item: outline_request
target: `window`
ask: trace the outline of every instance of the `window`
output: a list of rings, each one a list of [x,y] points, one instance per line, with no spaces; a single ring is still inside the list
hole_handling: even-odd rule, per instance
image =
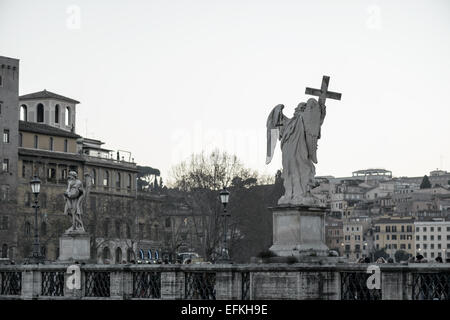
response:
[[[387,231],[385,232],[390,232],[391,228],[390,230],[390,226],[386,226],[385,230]]]
[[[109,223],[110,223],[109,219],[106,219],[103,226],[103,231],[104,237],[108,237],[109,235]]]
[[[416,227],[416,232],[419,232],[420,231],[420,227]]]
[[[61,177],[63,180],[67,179],[67,169],[65,168],[66,169],[62,169],[61,172]]]
[[[7,244],[3,244],[2,246],[2,250],[1,257],[3,258],[7,258],[7,254],[8,248]]]
[[[427,230],[427,228],[425,227],[423,227],[423,232],[426,232]]]
[[[126,224],[126,236],[129,240],[131,237],[131,229],[129,224]]]
[[[53,137],[50,137],[49,140],[49,150],[53,151],[54,144],[54,140]]]
[[[407,226],[407,232],[412,232],[412,226]]]
[[[434,232],[434,227],[430,227],[430,231],[433,232]]]
[[[171,219],[170,218],[166,218],[165,221],[165,226],[166,228],[170,228],[171,226]]]
[[[9,172],[9,159],[4,159],[3,162],[3,167],[2,165],[3,172]]]
[[[397,230],[396,226],[392,226],[392,232],[397,232]]]
[[[34,137],[34,148],[36,148],[37,149],[39,145],[39,142],[38,137],[36,134]]]
[[[105,187],[109,186],[109,172],[107,171],[105,171],[104,175],[103,184]]]
[[[110,251],[108,247],[105,247],[103,250],[102,259],[103,257],[104,262],[106,261],[104,260],[109,260],[110,258]]]
[[[48,168],[47,171],[47,178],[50,180],[54,180],[56,177],[56,169],[54,168]]]
[[[427,240],[427,236],[425,234],[423,237],[423,241],[426,241]]]
[[[431,235],[430,238],[431,241],[434,241],[434,235]]]
[[[60,108],[58,104],[55,105],[54,117],[54,121],[55,123],[59,123],[59,108]]]
[[[0,76],[0,87],[4,86],[3,85],[3,79],[1,75]]]
[[[3,216],[1,221],[0,230],[8,230],[9,228],[9,217],[7,216]]]
[[[25,225],[24,232],[26,236],[29,236],[31,233],[31,224],[28,222],[26,222]]]
[[[66,107],[65,112],[65,125],[68,126],[70,125],[70,121],[71,115],[70,108],[68,107]]]
[[[94,168],[92,171],[92,185],[96,185],[96,171]]]
[[[41,227],[41,234],[42,236],[46,236],[47,232],[47,224],[44,222],[42,222]]]
[[[39,103],[37,106],[37,122],[39,123],[43,123],[44,121],[44,107],[42,103]]]
[[[20,110],[20,120],[23,121],[27,121],[27,106],[25,105],[21,105]]]
[[[131,190],[131,186],[132,178],[131,174],[128,174],[128,178],[127,187],[128,190]]]
[[[392,240],[397,240],[397,238],[395,234],[392,235]]]
[[[116,221],[115,224],[115,229],[116,237],[120,238],[121,236],[121,225],[120,221]]]
[[[68,152],[68,141],[66,138],[64,141],[64,152]]]
[[[119,173],[117,173],[116,180],[116,189],[120,189],[121,185],[121,174]]]
[[[19,133],[19,147],[22,147],[23,141],[23,137],[22,133]]]
[[[10,133],[9,129],[4,129],[3,136],[3,143],[10,143]]]

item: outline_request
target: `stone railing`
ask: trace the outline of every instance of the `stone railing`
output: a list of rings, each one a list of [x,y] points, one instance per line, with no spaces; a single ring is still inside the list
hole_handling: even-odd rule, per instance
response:
[[[55,264],[53,265],[0,265],[0,299],[163,299],[172,300],[176,299],[259,300],[293,299],[298,300],[428,300],[450,300],[450,264],[340,264],[332,265],[298,264],[195,265],[76,265],[67,272],[69,265]]]

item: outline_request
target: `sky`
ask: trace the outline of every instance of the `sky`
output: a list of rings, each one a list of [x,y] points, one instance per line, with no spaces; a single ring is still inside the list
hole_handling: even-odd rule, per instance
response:
[[[437,168],[450,171],[450,2],[446,0],[373,1],[203,0],[94,1],[70,0],[0,0],[0,55],[20,59],[20,95],[45,89],[78,100],[76,130],[78,134],[106,142],[105,148],[130,151],[135,162],[160,169],[164,181],[170,178],[170,168],[194,153],[219,149],[235,155],[248,167],[265,174],[274,174],[281,166],[281,151],[278,144],[273,161],[266,166],[266,120],[274,105],[285,104],[284,114],[290,118],[299,102],[308,100],[304,87],[320,88],[322,75],[331,76],[329,90],[342,93],[341,101],[327,99],[327,112],[319,142],[316,175],[351,176],[352,171],[369,168],[391,169],[394,176],[422,176]]]

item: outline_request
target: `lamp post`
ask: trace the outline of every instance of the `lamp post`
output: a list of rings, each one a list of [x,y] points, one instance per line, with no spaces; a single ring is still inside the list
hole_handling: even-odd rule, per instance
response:
[[[226,207],[228,203],[229,197],[229,191],[224,187],[222,191],[220,193],[220,198],[221,202],[223,205],[223,212],[222,216],[224,219],[224,239],[223,243],[222,260],[223,263],[229,263],[229,259],[227,243],[227,217],[231,216],[227,212]]]
[[[40,179],[36,176],[34,176],[34,177],[30,182],[31,188],[35,198],[33,207],[35,210],[35,227],[34,240],[33,247],[32,258],[35,262],[39,262],[40,261],[42,257],[41,257],[39,240],[38,229],[38,207],[39,209],[38,200],[38,196],[40,192],[40,187],[41,183]]]

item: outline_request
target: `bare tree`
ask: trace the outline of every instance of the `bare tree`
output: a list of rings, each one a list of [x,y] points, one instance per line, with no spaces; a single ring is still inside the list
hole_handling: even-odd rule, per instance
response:
[[[244,167],[237,157],[217,150],[208,155],[204,153],[196,154],[192,155],[189,160],[176,165],[171,172],[171,180],[169,185],[183,193],[187,202],[192,211],[192,229],[200,243],[201,254],[208,260],[213,260],[216,253],[218,253],[223,237],[223,210],[218,191],[224,187],[229,187],[238,182],[242,183],[244,181],[256,184],[258,177],[257,172]],[[227,235],[239,235],[234,224],[231,220],[229,223],[231,232]],[[232,245],[233,238],[228,236],[229,245]]]

